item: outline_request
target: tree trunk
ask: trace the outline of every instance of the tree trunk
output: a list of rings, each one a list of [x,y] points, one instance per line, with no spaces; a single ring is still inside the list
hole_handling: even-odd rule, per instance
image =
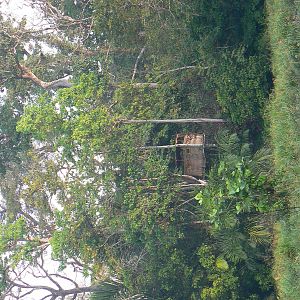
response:
[[[197,118],[195,119],[159,119],[139,120],[121,120],[121,123],[126,124],[157,124],[176,123],[180,123],[178,124],[187,123],[223,123],[227,122],[223,119],[202,118]]]

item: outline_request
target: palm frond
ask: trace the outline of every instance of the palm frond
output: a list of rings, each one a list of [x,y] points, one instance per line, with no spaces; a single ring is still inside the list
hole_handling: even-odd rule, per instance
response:
[[[96,291],[92,293],[91,297],[89,298],[92,300],[112,300],[116,299],[115,297],[117,296],[122,289],[123,288],[122,285],[117,284],[113,282],[106,281],[101,283],[100,283]]]
[[[227,130],[220,130],[217,134],[215,138],[219,148],[222,155],[222,156],[226,156],[230,154],[233,155],[239,155],[240,149],[240,141],[236,133],[232,134]]]
[[[228,230],[220,232],[217,237],[217,243],[216,243],[223,256],[230,261],[236,263],[247,259],[247,255],[243,248],[243,245],[246,238],[242,233],[232,229],[233,230]]]
[[[270,243],[271,233],[265,226],[257,224],[249,227],[248,230],[250,240],[256,244],[266,244]]]
[[[261,175],[269,175],[273,168],[271,151],[269,148],[263,147],[257,151],[249,162],[249,167],[254,174]]]
[[[141,293],[132,294],[121,284],[115,282],[109,281],[105,282],[102,282],[98,287],[97,291],[93,292],[90,298],[92,300],[149,300],[146,296]]]

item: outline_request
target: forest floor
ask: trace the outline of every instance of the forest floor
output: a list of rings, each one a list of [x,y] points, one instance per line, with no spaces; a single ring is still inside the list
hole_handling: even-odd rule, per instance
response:
[[[276,236],[274,246],[274,256],[275,260],[274,269],[274,277],[276,281],[278,295],[280,299],[300,299],[300,208],[300,104],[300,9],[300,0],[271,0],[267,1],[268,17],[268,28],[270,39],[272,58],[272,66],[274,77],[274,90],[270,98],[270,102],[268,114],[268,120],[270,124],[270,136],[273,149],[275,165],[276,171],[280,179],[277,189],[288,201],[288,213],[280,217],[275,227]]]

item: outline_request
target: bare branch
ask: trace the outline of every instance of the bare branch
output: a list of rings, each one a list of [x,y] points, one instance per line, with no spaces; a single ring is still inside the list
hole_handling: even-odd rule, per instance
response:
[[[162,73],[156,77],[156,80],[160,78],[161,77],[166,74],[175,72],[189,69],[195,69],[198,67],[196,66],[190,65],[192,66],[187,66],[171,69],[159,72]],[[207,69],[206,67],[203,69]]]
[[[46,278],[48,278],[53,284],[57,286],[59,290],[63,290],[60,284],[55,280],[53,278],[47,271],[44,267],[44,260],[43,255],[41,255],[41,259],[42,263],[41,264],[37,262],[37,264],[44,273]]]
[[[34,289],[31,289],[31,290],[19,296],[19,299],[23,298],[28,295],[29,295],[34,292]]]
[[[70,278],[57,273],[56,274],[50,273],[52,274],[47,274],[51,277],[56,277],[67,280],[68,281],[75,285],[75,287],[79,288],[79,285],[76,283],[78,282],[76,282]]]
[[[52,294],[48,294],[50,295],[47,295],[44,297],[39,300],[44,300],[51,297],[52,298],[53,298]],[[54,297],[54,299],[55,299],[55,298]]]
[[[64,27],[78,26],[82,28],[90,29],[91,25],[93,22],[93,18],[91,17],[84,18],[82,13],[82,18],[76,19],[73,18],[65,14],[47,0],[35,0],[35,1],[31,3],[32,7],[36,7],[37,8],[42,12],[44,13],[45,17],[47,17],[48,21],[49,24],[52,20],[52,22],[57,29]],[[90,3],[87,1],[86,6]],[[81,12],[84,13],[84,10]]]
[[[136,60],[134,67],[133,74],[131,80],[131,82],[133,82],[136,74],[139,61],[141,58],[145,50],[145,47],[143,47],[140,52]]]
[[[157,124],[176,123],[182,124],[183,123],[223,123],[227,122],[223,119],[202,118],[201,118],[198,118],[194,119],[158,119],[138,120],[120,120],[120,123],[127,124],[150,124],[148,123]],[[191,145],[192,144],[188,145],[191,146]]]
[[[73,299],[77,299],[78,295],[88,294],[98,289],[97,285],[84,286],[80,286],[76,281],[64,275],[57,273],[52,273],[48,272],[44,265],[45,264],[44,259],[42,254],[40,258],[41,261],[36,264],[37,267],[32,267],[28,270],[29,265],[26,266],[21,272],[17,273],[15,269],[10,269],[7,275],[7,281],[8,285],[4,294],[7,297],[11,297],[11,299],[26,299],[27,296],[37,291],[42,291],[47,294],[39,300],[52,299],[64,299],[70,297]],[[25,278],[29,273],[32,277],[39,278],[47,279],[51,285],[39,284],[38,285],[39,281],[33,281],[27,282]],[[65,280],[74,285],[74,287],[66,289],[62,287],[61,283],[65,282],[60,280]],[[28,273],[23,273],[26,271]]]

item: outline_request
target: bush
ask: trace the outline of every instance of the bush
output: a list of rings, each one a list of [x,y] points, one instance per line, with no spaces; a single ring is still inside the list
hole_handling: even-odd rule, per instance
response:
[[[237,125],[249,125],[251,122],[261,120],[270,85],[268,78],[270,72],[267,60],[265,56],[254,56],[246,57],[243,47],[232,51],[224,51],[217,60],[215,66],[208,72],[209,84],[210,87],[215,89],[218,103],[219,103],[223,111],[228,114],[232,122]]]

